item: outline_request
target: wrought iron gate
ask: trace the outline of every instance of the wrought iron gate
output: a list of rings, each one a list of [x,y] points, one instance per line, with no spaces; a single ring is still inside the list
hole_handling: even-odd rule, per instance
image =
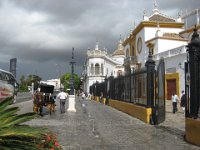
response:
[[[154,124],[159,124],[163,122],[164,122],[165,118],[165,66],[164,59],[161,59],[159,62],[155,75],[155,104],[154,103],[155,109],[155,115],[154,113],[155,117],[155,121]]]

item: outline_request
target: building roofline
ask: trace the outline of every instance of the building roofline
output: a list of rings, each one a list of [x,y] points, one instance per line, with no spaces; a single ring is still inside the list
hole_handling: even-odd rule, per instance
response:
[[[157,36],[159,37],[155,37],[146,41],[145,40],[145,44],[147,44],[155,40],[159,39],[172,40],[179,41],[183,41],[188,42],[188,39],[183,39],[170,37],[163,37]]]
[[[162,27],[165,28],[165,27],[168,28],[182,28],[184,25],[184,23],[172,22],[164,22],[150,21],[142,21],[135,29],[132,33],[134,35],[135,35],[139,32],[140,32],[141,29],[145,27],[157,27],[159,23],[159,27],[162,28]]]
[[[139,25],[137,25],[137,26],[130,34],[130,36],[123,41],[123,46],[127,45],[127,44],[130,39],[135,37],[135,35],[136,35],[145,27],[157,27],[159,23],[159,27],[162,28],[183,28],[184,24],[183,22],[179,23],[181,22],[165,22],[149,21],[141,21]]]

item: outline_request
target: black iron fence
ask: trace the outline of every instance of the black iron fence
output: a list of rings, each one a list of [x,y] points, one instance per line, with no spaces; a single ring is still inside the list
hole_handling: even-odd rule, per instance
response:
[[[90,86],[90,93],[94,96],[100,96],[102,91],[104,97],[108,97],[114,100],[116,100],[133,103],[135,104],[147,106],[148,108],[147,95],[147,70],[148,69],[144,68],[133,72],[132,74],[124,76],[120,76],[116,78],[112,77],[106,79],[105,82],[99,83],[98,82]]]
[[[195,27],[192,37],[191,41],[188,45],[188,50],[187,48],[188,55],[188,59],[186,64],[185,65],[185,88],[187,100],[186,101],[186,117],[190,117],[195,119],[200,118],[200,40],[198,32],[197,34],[197,30]]]
[[[165,119],[165,84],[165,69],[164,59],[161,59],[159,63],[158,64],[157,69],[155,69],[155,61],[152,60],[152,55],[150,50],[149,52],[149,56],[144,68],[136,70],[134,70],[131,74],[123,76],[119,76],[116,78],[112,77],[112,76],[106,79],[105,78],[105,82],[99,83],[97,82],[91,86],[90,87],[90,94],[94,96],[94,99],[96,96],[100,97],[103,92],[103,97],[107,98],[106,99],[106,104],[108,104],[109,103],[108,98],[115,100],[131,103],[138,105],[144,106],[145,107],[152,108],[152,112],[151,121],[152,124],[158,124],[164,121]],[[156,79],[158,80],[160,81],[156,81]]]
[[[147,106],[147,97],[146,93],[147,87],[147,70],[148,69],[144,68],[133,72],[132,74],[124,76],[120,76],[116,78],[110,77],[107,81],[111,80],[110,81],[110,97],[111,99],[123,101],[138,104]]]

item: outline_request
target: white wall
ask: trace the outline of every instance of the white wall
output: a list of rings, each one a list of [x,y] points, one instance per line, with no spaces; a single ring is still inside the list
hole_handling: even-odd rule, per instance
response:
[[[157,27],[146,27],[144,28],[145,34],[145,41],[147,41],[155,37],[156,33],[158,29]],[[159,28],[160,32],[165,33],[175,33],[180,34],[178,33],[184,30],[180,28],[179,28]]]
[[[135,42],[136,46],[135,44],[137,58],[139,63],[144,63],[146,60],[146,52],[145,37],[145,31],[143,28],[136,36],[136,44]],[[142,50],[140,54],[138,53],[137,48],[138,50],[137,45],[137,41],[140,36],[142,39]]]
[[[179,81],[180,86],[180,90],[179,92],[180,94],[183,89],[185,92],[185,74],[184,70],[179,67],[179,63],[181,62],[183,68],[184,66],[184,62],[186,62],[187,57],[186,53],[184,53],[182,54],[171,57],[166,58],[165,61],[165,70],[167,70],[169,68],[176,68],[176,72],[179,73],[179,77],[180,83]]]
[[[162,39],[159,39],[158,41],[157,39],[158,43],[157,51],[158,49],[157,53],[160,53],[170,49],[174,49],[174,48],[182,46],[187,44],[187,42],[185,41],[178,41],[172,40]],[[155,52],[154,54],[156,54]]]
[[[115,69],[116,65],[113,61],[112,63],[112,58],[110,58],[110,59],[104,56],[105,57],[95,57],[91,58],[91,57],[87,59],[87,64],[86,62],[87,68],[87,78],[85,82],[84,90],[87,92],[89,92],[89,88],[91,85],[97,81],[99,82],[103,82],[106,76],[108,77],[109,76],[117,74],[116,70]],[[96,63],[97,63],[101,66],[102,63],[103,65],[104,71],[103,69],[103,74],[99,75],[95,75],[95,74],[92,75],[90,70],[91,68],[91,64],[93,64],[94,68]],[[124,61],[124,59],[122,58],[117,57],[117,60]]]
[[[113,56],[113,60],[114,60],[122,64],[122,66],[124,62],[124,58],[126,57],[122,56]]]
[[[149,50],[145,43],[147,41],[151,39],[156,37],[156,33],[158,29],[157,27],[144,27],[136,36],[136,52],[139,64],[140,63],[142,63],[142,67],[144,67],[145,63],[146,62],[148,58]],[[156,54],[158,49],[158,52],[162,52],[166,50],[167,50],[184,45],[187,43],[184,41],[180,41],[164,40],[165,39],[161,40],[160,39],[157,41],[155,41],[155,46],[154,48],[156,51],[155,50]],[[165,33],[178,33],[184,29],[172,28],[159,28],[160,32]],[[138,55],[137,48],[137,40],[140,36],[142,39],[142,52],[139,54]]]

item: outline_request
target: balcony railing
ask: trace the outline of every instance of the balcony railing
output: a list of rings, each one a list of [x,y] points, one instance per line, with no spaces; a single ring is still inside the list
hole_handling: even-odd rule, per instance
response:
[[[107,54],[107,52],[106,51],[98,50],[88,50],[87,53],[88,57],[102,56],[108,55]]]
[[[137,56],[128,56],[130,57],[126,57],[124,60],[124,63],[129,63],[130,64],[138,62],[137,61]]]
[[[165,51],[166,52],[163,52],[153,55],[153,59],[156,60],[158,60],[163,57],[164,58],[166,58],[178,55],[184,53],[186,53],[186,49],[185,46],[180,46],[182,47],[179,47]]]

